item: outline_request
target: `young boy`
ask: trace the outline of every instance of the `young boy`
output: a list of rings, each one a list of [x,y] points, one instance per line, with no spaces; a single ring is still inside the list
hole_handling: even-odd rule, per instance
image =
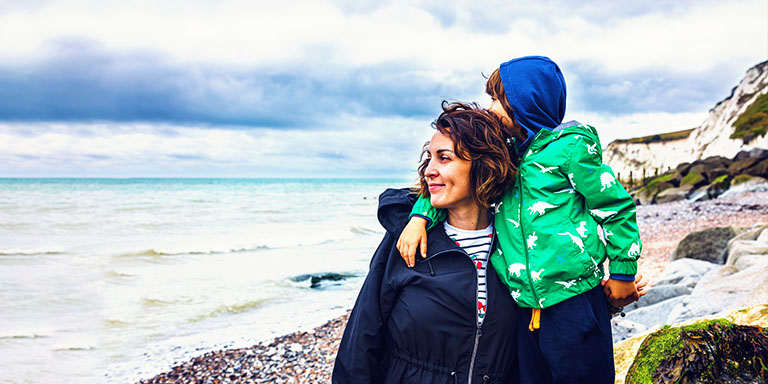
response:
[[[605,295],[615,302],[640,297],[634,282],[641,245],[635,215],[635,202],[616,179],[609,166],[602,164],[601,145],[594,127],[573,122],[560,125],[565,111],[565,82],[558,66],[548,58],[535,56],[515,59],[502,64],[488,79],[485,91],[493,98],[490,108],[517,137],[510,138],[510,149],[517,154],[519,175],[497,204],[494,219],[499,245],[491,257],[493,267],[508,287],[511,294],[521,308],[518,337],[520,372],[522,383],[613,383],[614,373],[610,315]],[[398,247],[410,266],[416,249],[421,243],[421,254],[425,252],[425,223],[430,227],[441,220],[441,212],[430,206],[429,199],[420,198],[413,209],[411,221],[401,236]],[[601,287],[604,275],[603,264],[609,258],[610,279]]]

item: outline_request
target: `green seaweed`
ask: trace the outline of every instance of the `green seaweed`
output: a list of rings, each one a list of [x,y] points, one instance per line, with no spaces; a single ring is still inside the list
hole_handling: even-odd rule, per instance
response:
[[[734,123],[734,131],[730,136],[731,140],[741,138],[745,144],[749,142],[758,136],[764,137],[768,129],[768,94],[763,94],[758,97],[737,119]]]
[[[647,337],[641,345],[625,382],[634,384],[691,382],[702,383],[743,382],[752,382],[756,379],[762,383],[768,376],[768,370],[765,366],[768,355],[768,339],[765,328],[737,325],[726,319],[714,319],[680,327],[665,327]]]

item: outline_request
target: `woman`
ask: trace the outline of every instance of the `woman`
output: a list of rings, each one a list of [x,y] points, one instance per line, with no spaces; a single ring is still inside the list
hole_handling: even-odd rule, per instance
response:
[[[488,255],[494,241],[490,204],[498,199],[513,179],[515,172],[506,143],[509,136],[494,116],[474,105],[443,102],[443,111],[433,125],[437,130],[426,149],[427,159],[419,166],[420,195],[430,197],[433,206],[445,209],[447,216],[446,224],[437,226],[428,233],[428,257],[418,260],[412,269],[402,262],[395,242],[406,223],[417,194],[407,190],[387,190],[380,197],[379,220],[387,231],[371,262],[370,270],[353,309],[342,339],[333,373],[333,383],[442,383],[451,382],[502,383],[517,382],[515,329],[517,306],[492,269],[486,270]]]

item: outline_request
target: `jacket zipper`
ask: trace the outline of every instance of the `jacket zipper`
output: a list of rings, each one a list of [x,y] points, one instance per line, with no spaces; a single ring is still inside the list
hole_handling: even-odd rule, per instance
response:
[[[468,375],[468,384],[472,384],[473,371],[479,345],[479,340],[482,335],[482,326],[477,324],[477,319],[475,319],[476,330],[473,348]],[[491,249],[495,243],[496,229],[494,225],[492,233],[492,239],[488,254],[488,260],[486,266],[486,277],[489,272],[488,265],[490,262]],[[476,289],[475,291],[476,295],[475,304],[479,301],[479,295],[478,288],[479,280],[477,276],[477,271],[475,270],[476,283],[475,285]],[[486,282],[486,293],[487,297],[486,301],[488,304],[490,297],[487,280]],[[488,312],[488,308],[486,305],[486,317]],[[474,308],[476,314],[477,308]],[[495,273],[495,271],[491,271],[491,273]]]
[[[523,237],[526,264],[526,268],[529,279],[529,283],[533,297],[534,297],[536,308],[540,308],[540,302],[533,285],[529,255],[527,243],[527,240],[524,236],[526,232],[523,224],[524,220],[522,218],[523,214],[524,204],[522,186],[523,179],[522,168],[523,158],[520,162],[521,165],[520,170],[520,174],[518,185],[518,191],[520,195],[520,227]],[[534,143],[532,141],[531,145]]]

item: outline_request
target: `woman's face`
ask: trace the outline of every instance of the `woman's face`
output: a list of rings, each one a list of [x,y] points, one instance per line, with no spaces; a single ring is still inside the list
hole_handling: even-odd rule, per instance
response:
[[[462,159],[456,155],[453,141],[446,135],[438,131],[432,138],[428,148],[429,162],[424,175],[429,186],[430,200],[433,207],[446,209],[457,208],[468,205],[474,205],[475,203],[470,194],[470,185],[469,174],[471,165],[470,161]]]

